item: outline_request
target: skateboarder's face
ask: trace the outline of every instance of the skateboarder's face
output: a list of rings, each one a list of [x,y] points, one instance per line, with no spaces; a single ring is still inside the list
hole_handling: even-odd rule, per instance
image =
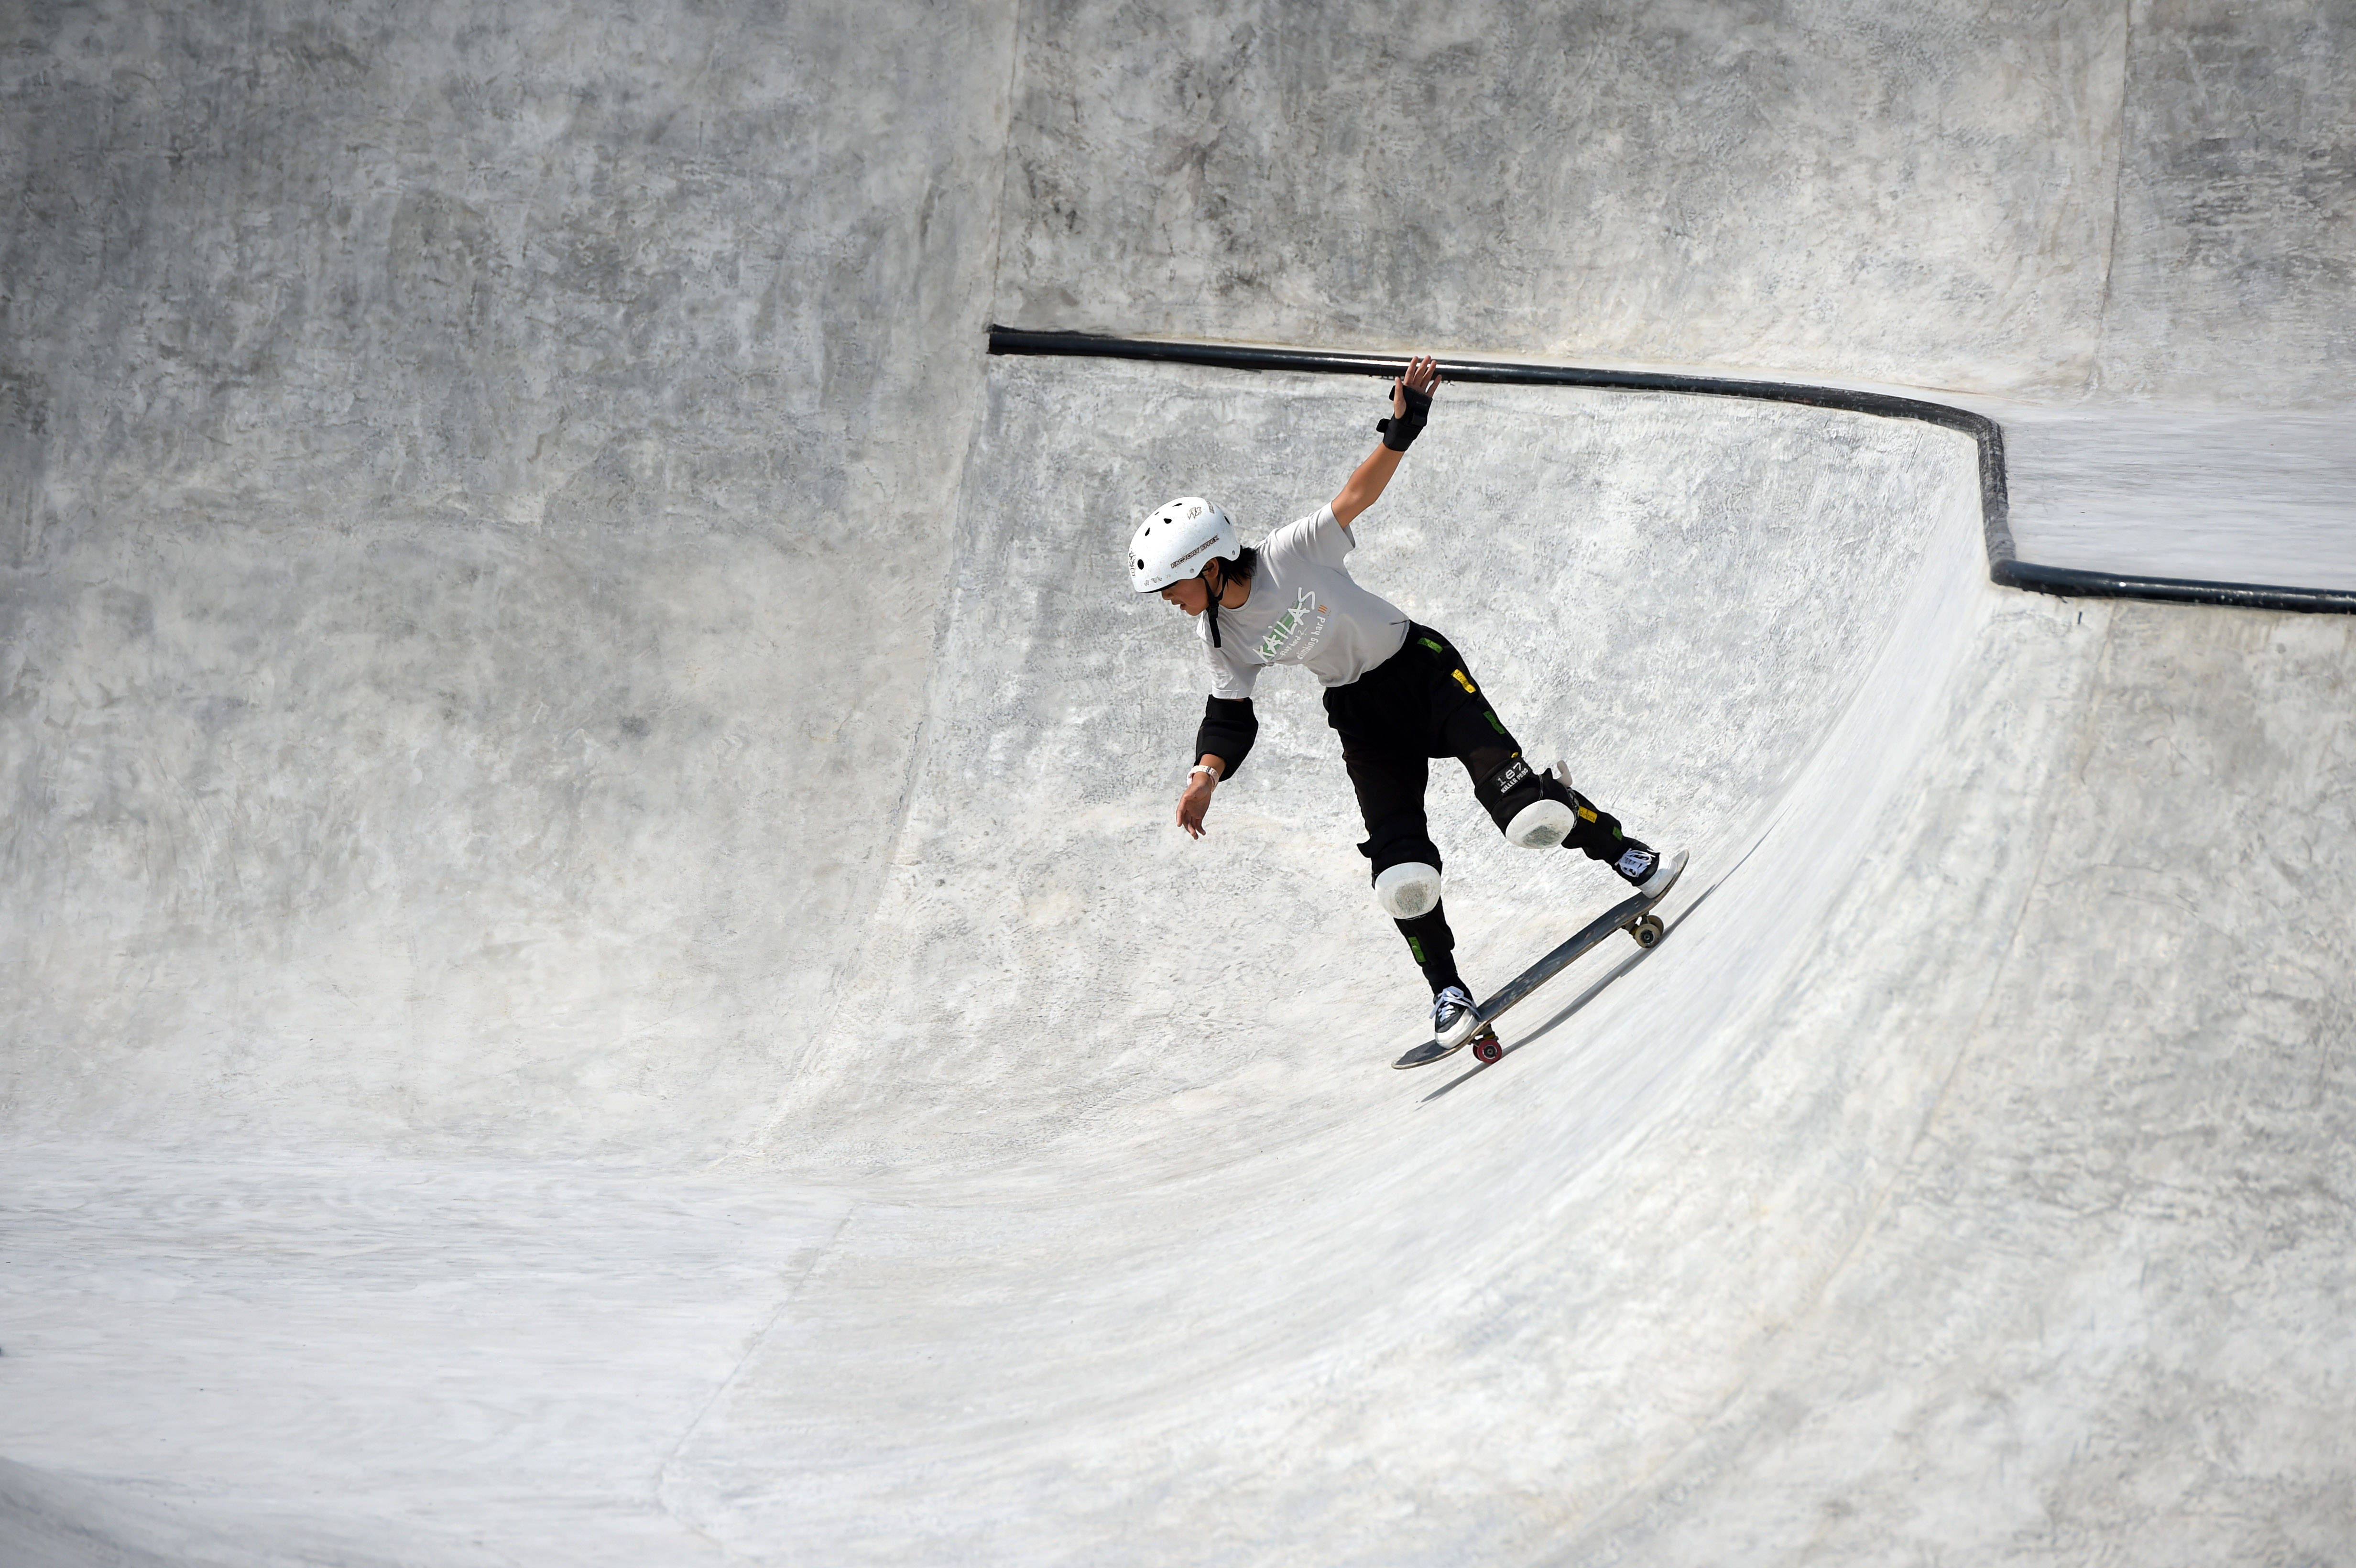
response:
[[[1159,592],[1165,601],[1181,608],[1190,615],[1201,615],[1207,607],[1209,601],[1209,589],[1204,578],[1200,575],[1168,585]]]

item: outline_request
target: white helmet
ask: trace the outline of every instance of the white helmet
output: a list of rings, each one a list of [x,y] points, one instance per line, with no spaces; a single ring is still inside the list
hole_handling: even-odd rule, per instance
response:
[[[1233,522],[1219,507],[1204,498],[1189,496],[1173,500],[1148,517],[1133,535],[1130,550],[1133,584],[1139,592],[1153,592],[1197,573],[1209,559],[1235,560],[1243,549]]]

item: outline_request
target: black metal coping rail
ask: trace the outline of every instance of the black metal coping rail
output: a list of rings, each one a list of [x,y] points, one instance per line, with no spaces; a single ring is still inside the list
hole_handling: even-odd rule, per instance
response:
[[[1967,410],[1922,400],[1844,389],[1705,376],[1441,357],[1438,364],[1446,379],[1462,382],[1659,391],[1770,400],[1927,421],[1970,435],[1977,445],[1984,533],[1991,581],[2002,586],[2069,597],[2124,598],[2309,613],[2356,613],[2356,592],[2140,576],[2042,565],[2019,560],[2011,532],[2002,428],[1995,421]],[[1077,332],[1028,331],[992,325],[988,347],[992,355],[1086,357],[1166,362],[1245,370],[1393,376],[1407,363],[1399,357],[1131,338]]]

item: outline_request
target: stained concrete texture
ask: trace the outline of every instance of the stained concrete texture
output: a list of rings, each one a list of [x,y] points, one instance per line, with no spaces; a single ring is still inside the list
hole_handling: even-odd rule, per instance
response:
[[[2332,1563],[2356,1540],[2350,1051],[2356,1017],[2356,621],[2017,595],[1987,583],[1972,444],[1932,425],[1740,399],[1455,387],[1364,531],[1361,578],[1458,637],[1507,720],[1638,830],[1695,852],[1658,949],[1608,946],[1512,1017],[1504,1061],[1394,1074],[1423,997],[1366,885],[1333,741],[1295,671],[1264,683],[1262,742],[1193,844],[1170,823],[1203,679],[1183,619],[1127,592],[1117,551],[1141,510],[1184,489],[1220,496],[1256,535],[1322,503],[1374,439],[1375,382],[983,356],[986,322],[1692,364],[1947,389],[2019,429],[2022,533],[2117,571],[2237,552],[2320,585],[2345,562],[2347,12],[2183,6],[1374,9],[985,4],[904,12],[250,3],[190,11],[45,4],[0,17],[0,1557],[30,1564],[951,1563]],[[1584,860],[1511,850],[1444,772],[1432,794],[1467,973],[1494,986],[1615,893]]]
[[[2356,5],[2249,6],[2211,0],[2137,0],[2126,8],[2130,42],[2121,120],[2117,229],[2110,251],[2104,337],[2094,384],[2109,397],[2274,407],[2308,405],[2346,408],[2351,368],[2356,357]]]
[[[922,709],[930,624],[981,359],[989,251],[1011,17],[989,8],[903,18],[680,9],[651,27],[587,9],[273,5],[197,8],[17,7],[9,25],[5,348],[16,455],[0,550],[5,563],[9,948],[9,1103],[125,1132],[215,1111],[242,1126],[432,1127],[500,1142],[518,1119],[553,1140],[723,1149],[762,1118],[781,1020],[810,1019],[860,929],[893,829],[897,779]],[[920,130],[893,135],[912,99],[928,104]]]
[[[1064,0],[1025,6],[997,315],[1012,324],[1311,343],[1465,344],[1517,352],[1731,366],[2053,398],[2097,386],[2110,396],[2265,406],[2342,405],[2356,352],[2356,12],[2348,7],[2173,3],[1889,4],[1486,5],[1397,15],[1389,7],[1277,7],[1246,3],[1119,5]]]

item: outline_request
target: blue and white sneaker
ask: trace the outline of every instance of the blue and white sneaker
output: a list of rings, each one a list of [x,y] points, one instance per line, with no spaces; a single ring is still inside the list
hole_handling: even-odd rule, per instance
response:
[[[1451,1051],[1461,1046],[1474,1031],[1478,1024],[1478,1014],[1473,1000],[1461,986],[1448,986],[1435,996],[1432,1004],[1432,1015],[1436,1039],[1440,1045]]]

